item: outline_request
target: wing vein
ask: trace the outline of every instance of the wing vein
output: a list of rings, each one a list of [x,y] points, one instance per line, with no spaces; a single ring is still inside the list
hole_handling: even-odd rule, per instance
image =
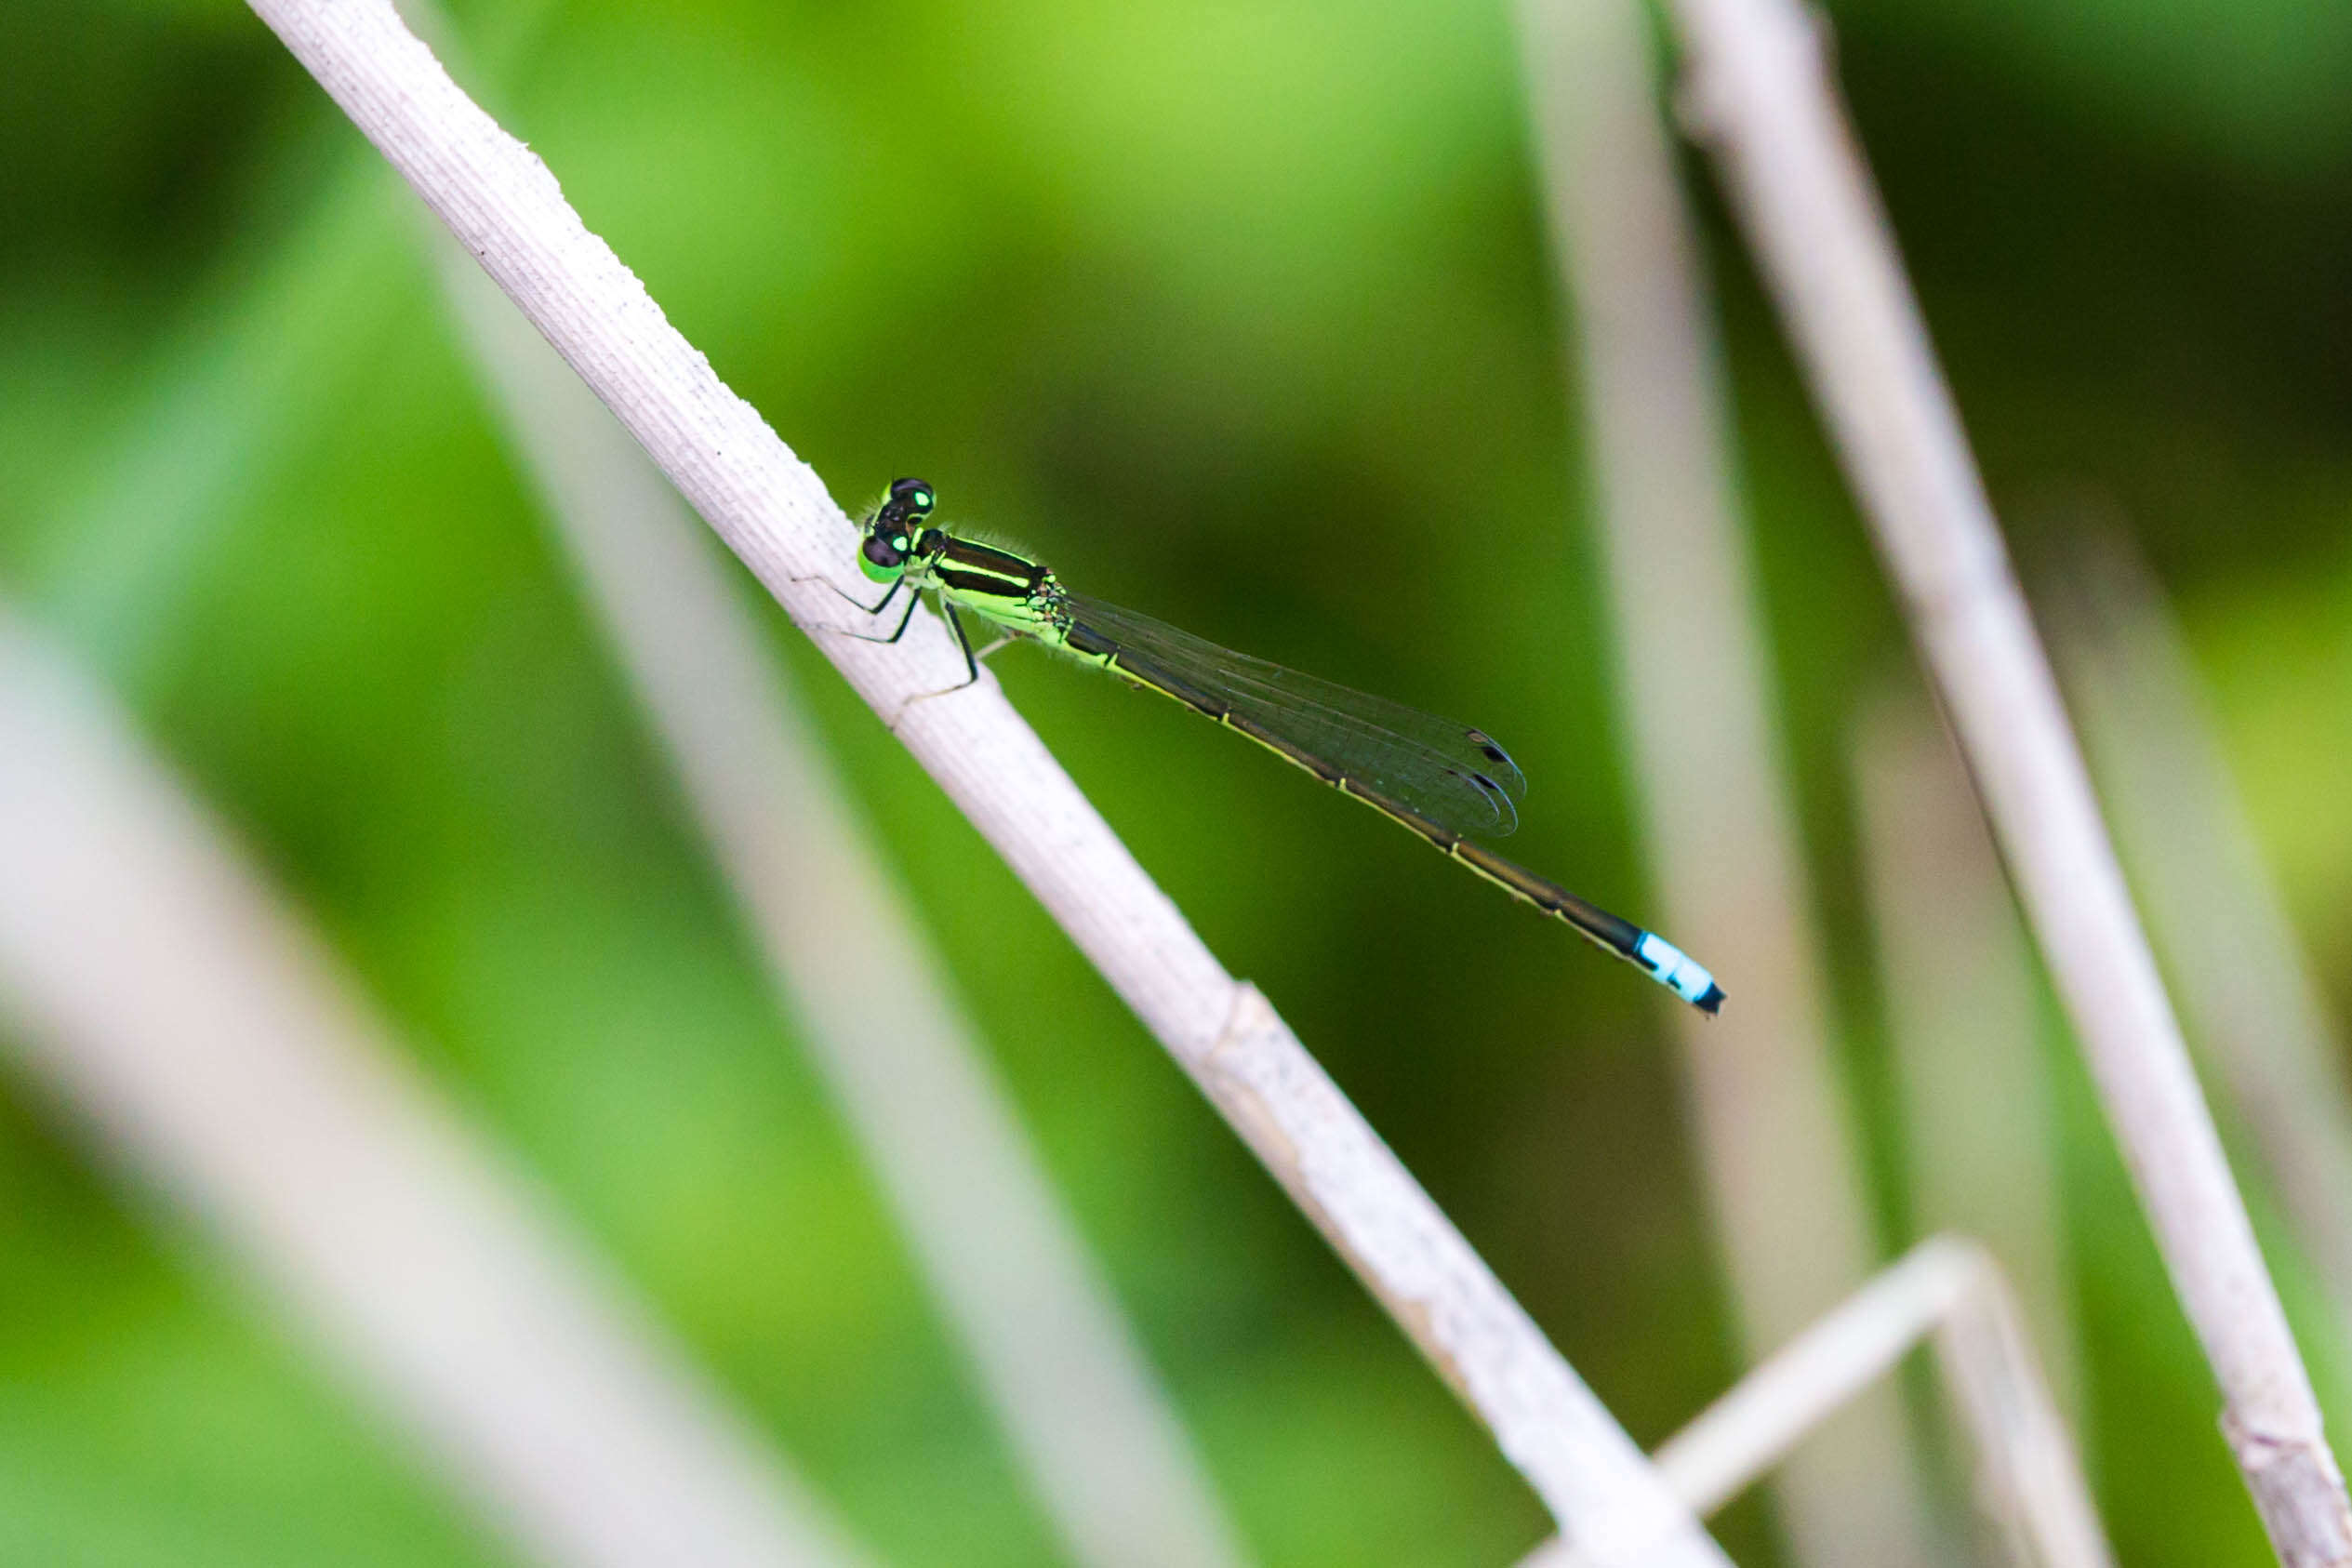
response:
[[[1074,594],[1066,601],[1074,622],[1230,705],[1234,711],[1335,770],[1453,832],[1500,836],[1517,826],[1516,801],[1524,794],[1524,777],[1501,746],[1477,729],[1216,645],[1136,612]]]

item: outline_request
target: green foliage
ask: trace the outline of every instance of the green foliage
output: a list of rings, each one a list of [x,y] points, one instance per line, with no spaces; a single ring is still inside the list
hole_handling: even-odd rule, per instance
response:
[[[8,0],[0,41],[0,584],[67,635],[333,940],[439,1081],[558,1195],[870,1541],[909,1566],[1045,1561],[1049,1540],[765,984],[457,353],[412,243],[407,198],[258,22],[219,0]],[[458,13],[494,102],[684,330],[847,502],[922,472],[958,519],[1008,531],[1086,588],[1226,643],[1488,726],[1534,781],[1515,855],[1628,914],[1650,908],[1619,762],[1609,660],[1506,12],[1437,3],[889,0],[875,6],[477,2]],[[1852,0],[1838,7],[1841,68],[1990,479],[2029,552],[2053,495],[2102,494],[2140,522],[2211,668],[2234,757],[2338,1005],[2352,1014],[2352,569],[2345,69],[2352,12],[2327,0],[2174,0],[2163,7]],[[1231,968],[1258,981],[1641,1439],[1654,1442],[1731,1378],[1734,1360],[1685,1150],[1664,998],[1399,834],[1168,706],[1017,649],[997,666],[1017,701]],[[1541,1533],[1537,1509],[1388,1323],[981,844],[810,654],[778,637],[993,1045],[1027,1119],[1265,1561],[1500,1563]],[[96,1179],[80,1129],[20,1077],[0,1118],[0,1560],[84,1565],[503,1561],[167,1211]],[[1830,931],[1861,945],[1844,780],[1852,696],[1908,656],[1765,306],[1719,224],[1713,246],[1789,742]],[[2071,1234],[2091,1340],[2093,1464],[2134,1564],[2263,1561],[2200,1369],[2087,1101],[2066,1117]],[[1769,1561],[1768,1521],[1751,1508],[1724,1534],[1745,1562]],[[1875,1009],[1856,962],[1846,1013]]]

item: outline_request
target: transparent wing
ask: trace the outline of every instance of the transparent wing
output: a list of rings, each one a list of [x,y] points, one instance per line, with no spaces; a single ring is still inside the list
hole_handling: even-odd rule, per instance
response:
[[[1524,777],[1505,751],[1482,731],[1218,646],[1131,610],[1073,594],[1067,601],[1074,621],[1139,658],[1126,671],[1148,685],[1153,665],[1231,706],[1231,710],[1334,768],[1449,831],[1465,834],[1505,835],[1517,828],[1516,803],[1525,791]]]

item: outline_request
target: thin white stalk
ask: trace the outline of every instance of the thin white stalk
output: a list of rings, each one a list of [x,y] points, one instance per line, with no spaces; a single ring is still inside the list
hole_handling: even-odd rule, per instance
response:
[[[1075,1561],[1109,1568],[1226,1568],[1242,1558],[1184,1432],[952,999],[935,950],[894,888],[776,661],[721,569],[709,538],[638,448],[481,272],[435,228],[429,242],[465,342],[684,788],[704,834],[762,948],[778,995],[804,1022],[803,1035],[907,1231],[930,1288],[955,1331]]]
[[[0,1007],[30,1069],[99,1132],[117,1162],[208,1222],[343,1375],[404,1427],[430,1467],[527,1557],[560,1568],[648,1568],[685,1561],[724,1568],[842,1568],[863,1561],[773,1451],[523,1180],[415,1074],[318,944],[90,686],[0,610]]]
[[[1671,0],[1688,56],[1687,104],[1694,129],[1709,144],[1961,744],[2186,1311],[2217,1375],[2226,1435],[2275,1548],[2292,1567],[2352,1562],[2352,1509],[2303,1365],[2198,1086],[1955,411],[1827,71],[1817,25],[1791,0]]]
[[[1890,1374],[1913,1347],[1931,1335],[1977,1455],[1987,1505],[2007,1532],[2014,1560],[2049,1568],[2110,1568],[2112,1561],[2067,1431],[2025,1337],[2008,1284],[1991,1257],[1973,1242],[1944,1236],[1923,1242],[1777,1351],[1656,1451],[1654,1459],[1668,1484],[1694,1510],[1711,1514],[1794,1453],[1823,1420]],[[1521,1568],[1574,1568],[1589,1561],[1561,1543],[1550,1543],[1522,1561]]]
[[[2054,621],[2054,645],[2127,858],[2144,893],[2152,935],[2183,997],[2200,1050],[2218,1072],[2226,1111],[2248,1133],[2301,1243],[2323,1275],[2339,1314],[2352,1335],[2352,1096],[2345,1084],[2343,1036],[2332,1019],[2232,779],[2201,693],[2201,684],[2153,574],[2119,533],[2090,533],[2051,598],[2068,611]]]
[[[1550,227],[1571,316],[1620,651],[1616,667],[1669,934],[1712,968],[1733,995],[1718,1018],[1675,1010],[1700,1161],[1748,1359],[1788,1338],[1871,1271],[1875,1257],[1854,1135],[1828,1049],[1820,947],[1763,673],[1770,668],[1732,469],[1722,378],[1692,229],[1654,87],[1655,70],[1637,0],[1521,0],[1520,7]],[[1933,1539],[1899,1389],[1891,1384],[1855,1400],[1775,1478],[1797,1559],[1821,1567],[1883,1568],[1933,1560]]]
[[[952,680],[961,661],[938,619],[926,615],[892,648],[818,633],[818,644],[1066,930],[1159,1040],[1235,1123],[1479,1416],[1568,1533],[1615,1561],[1721,1562],[1721,1553],[1661,1486],[1629,1440],[1254,991],[1229,978],[1002,697],[992,677],[950,697],[924,699]],[[565,203],[548,169],[466,100],[382,0],[252,0],[260,15],[652,456],[664,473],[804,628],[837,623],[841,602],[819,578],[853,558],[852,527],[817,479],[666,322],[641,285]]]
[[[1921,694],[1910,687],[1867,703],[1857,729],[1854,765],[1865,867],[1896,1068],[1916,1230],[1972,1235],[1999,1259],[2024,1303],[2063,1409],[2080,1411],[2074,1320],[2063,1255],[2053,1146],[2057,1131],[2042,1043],[2037,982],[2012,897],[1959,757]]]

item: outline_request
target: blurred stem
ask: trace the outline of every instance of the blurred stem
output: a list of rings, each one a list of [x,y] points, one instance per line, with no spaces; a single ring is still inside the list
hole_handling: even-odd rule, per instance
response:
[[[1792,1335],[1869,1272],[1874,1254],[1858,1158],[1827,1044],[1820,950],[1764,675],[1769,667],[1731,469],[1724,389],[1689,221],[1653,86],[1654,73],[1636,0],[1522,0],[1529,87],[1540,134],[1550,227],[1572,317],[1620,645],[1617,670],[1670,934],[1716,971],[1732,996],[1719,1019],[1675,1012],[1703,1171],[1749,1360]],[[1898,1389],[1891,1385],[1854,1401],[1835,1423],[1792,1458],[1778,1482],[1784,1517],[1801,1561],[1858,1568],[1932,1561],[1932,1532]]]
[[[312,934],[241,859],[220,829],[147,753],[108,700],[0,607],[0,1004],[30,1062],[153,1188],[200,1214],[269,1290],[274,1306],[323,1341],[331,1365],[398,1422],[431,1468],[530,1560],[560,1568],[654,1568],[684,1561],[715,1568],[849,1568],[864,1560],[758,1433],[653,1324],[653,1316],[412,1070]]]
[[[951,995],[937,952],[898,895],[760,630],[734,591],[707,536],[639,448],[449,235],[414,215],[467,350],[675,769],[710,849],[763,951],[778,998],[801,1017],[802,1035],[889,1200],[924,1274],[1073,1561],[1103,1568],[1237,1568],[1244,1557],[1165,1390],[1158,1382]],[[402,14],[450,51],[447,22],[426,0],[408,0]]]
[[[2274,1547],[2291,1568],[2352,1562],[2352,1510],[2312,1392],[2190,1067],[1945,382],[1827,71],[1818,25],[1791,0],[1672,0],[1689,59],[1686,100],[1695,131],[1708,142],[1963,748],[2180,1297],[2215,1372],[2225,1404],[2225,1429]]]
[[[679,777],[706,840],[762,950],[777,993],[805,1023],[801,1032],[887,1194],[933,1292],[1075,1561],[1103,1568],[1230,1568],[1242,1557],[1181,1427],[952,1000],[936,950],[896,893],[820,745],[697,524],[635,445],[477,268],[437,230],[427,236],[463,339]]]
[[[1628,1437],[1254,990],[1229,977],[1004,700],[992,677],[937,701],[939,677],[958,658],[937,617],[924,616],[896,646],[819,635],[818,645],[1023,880],[1158,1039],[1216,1103],[1475,1412],[1570,1535],[1615,1562],[1721,1564],[1721,1554],[1658,1482]],[[840,617],[838,596],[819,579],[853,560],[855,533],[818,480],[669,324],[639,282],[566,205],[548,169],[463,96],[383,0],[252,0],[259,14],[644,446],[672,483],[804,627],[825,628]]]
[[[2112,1560],[2070,1440],[2023,1332],[2010,1287],[1991,1256],[1972,1242],[1942,1236],[1926,1241],[1763,1360],[1742,1381],[1662,1445],[1653,1456],[1663,1477],[1695,1511],[1711,1514],[1794,1452],[1821,1421],[1889,1375],[1913,1347],[1932,1335],[1942,1372],[1960,1408],[1995,1513],[2008,1533],[2013,1558],[2047,1568],[2111,1568]],[[1588,1560],[1557,1542],[1524,1559],[1520,1568],[1581,1568]]]
[[[2317,1263],[2348,1336],[2352,1336],[2352,1101],[2344,1080],[2344,1049],[2225,762],[2186,649],[2154,574],[2118,528],[2085,529],[2065,574],[2052,579],[2055,645],[2129,862],[2145,892],[2151,930],[2185,1002],[2205,1057],[2219,1073],[2226,1112],[2248,1133],[2302,1246]]]
[[[1867,703],[1853,746],[1855,790],[1881,983],[1898,1074],[1906,1165],[1910,1177],[1914,1230],[1968,1234],[1999,1258],[2022,1297],[2063,1408],[2080,1415],[2077,1337],[2066,1272],[2053,1148],[2057,1129],[2043,1051],[2038,984],[2013,901],[1959,757],[1922,695],[1907,684]]]

